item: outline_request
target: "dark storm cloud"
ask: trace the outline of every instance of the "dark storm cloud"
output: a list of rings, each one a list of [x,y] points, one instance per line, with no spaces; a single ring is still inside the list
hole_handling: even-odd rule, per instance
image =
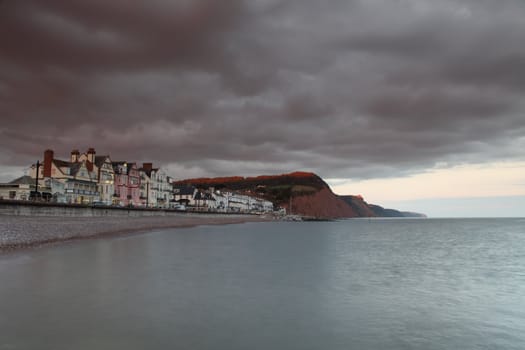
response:
[[[48,147],[65,157],[72,148],[96,147],[98,153],[109,153],[115,158],[167,164],[177,177],[210,175],[275,173],[301,169],[314,171],[325,177],[365,178],[410,174],[441,163],[483,162],[504,159],[522,159],[525,136],[525,107],[522,97],[525,86],[525,51],[523,44],[525,5],[519,0],[488,1],[358,0],[282,0],[222,1],[204,0],[131,2],[127,1],[77,0],[5,0],[0,3],[0,160],[4,168],[29,165]]]

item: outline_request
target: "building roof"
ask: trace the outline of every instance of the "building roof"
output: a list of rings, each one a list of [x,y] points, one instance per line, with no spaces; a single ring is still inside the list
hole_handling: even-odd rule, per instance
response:
[[[117,174],[122,174],[120,167],[128,163],[125,161],[113,161],[112,164],[114,171]]]
[[[194,199],[197,200],[204,200],[215,201],[215,198],[209,193],[199,191],[195,194]]]
[[[140,171],[146,174],[147,176],[151,178],[151,173],[154,172],[158,172],[159,168],[147,168],[141,167],[143,168],[139,168],[139,172]]]
[[[128,175],[132,169],[134,169],[138,170],[135,162],[117,161],[113,161],[112,163],[114,171],[117,174],[123,174],[120,170],[120,166],[122,166],[125,164],[127,165],[125,174]]]
[[[70,167],[70,175],[76,175],[82,166],[82,163],[72,163]]]
[[[109,155],[103,155],[101,156],[95,156],[95,160],[94,164],[99,168],[104,164],[107,158],[109,158]]]
[[[63,167],[71,167],[72,163],[73,165],[74,163],[69,162],[57,159],[53,159],[53,162],[56,166],[60,168]]]
[[[194,191],[195,191],[195,187],[191,186],[183,185],[174,185],[173,188],[173,192],[178,195],[193,195]]]
[[[139,171],[146,174],[147,176],[151,178],[151,175],[152,169],[144,168],[139,168]]]
[[[18,185],[18,184],[33,185],[35,184],[35,179],[34,179],[29,176],[25,175],[25,176],[20,177],[11,181],[9,184]]]

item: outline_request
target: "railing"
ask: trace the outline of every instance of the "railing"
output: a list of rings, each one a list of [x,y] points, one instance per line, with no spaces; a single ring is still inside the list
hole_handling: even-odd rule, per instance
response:
[[[80,190],[76,189],[66,189],[65,192],[67,194],[74,194],[89,195],[96,196],[101,194],[97,191]]]

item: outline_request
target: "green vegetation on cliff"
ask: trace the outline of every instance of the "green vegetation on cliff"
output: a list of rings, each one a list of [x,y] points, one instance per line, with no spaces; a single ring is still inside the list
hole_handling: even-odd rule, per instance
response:
[[[259,196],[280,205],[289,201],[292,196],[294,197],[306,195],[311,195],[328,186],[320,177],[312,173],[304,172],[295,172],[293,173],[278,175],[250,177],[240,177],[236,176],[232,177],[202,178],[188,179],[176,182],[176,184],[183,184],[192,185],[198,188],[208,188],[212,187],[218,190],[227,190],[238,191]]]

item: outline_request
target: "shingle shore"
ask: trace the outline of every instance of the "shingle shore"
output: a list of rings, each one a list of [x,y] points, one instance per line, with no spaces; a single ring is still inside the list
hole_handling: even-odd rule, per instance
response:
[[[247,215],[199,215],[182,213],[169,216],[129,217],[86,217],[28,216],[0,215],[0,251],[9,251],[49,243],[78,239],[100,237],[109,235],[148,231],[165,228],[189,227],[199,225],[212,225],[267,221],[270,219],[257,216]]]

